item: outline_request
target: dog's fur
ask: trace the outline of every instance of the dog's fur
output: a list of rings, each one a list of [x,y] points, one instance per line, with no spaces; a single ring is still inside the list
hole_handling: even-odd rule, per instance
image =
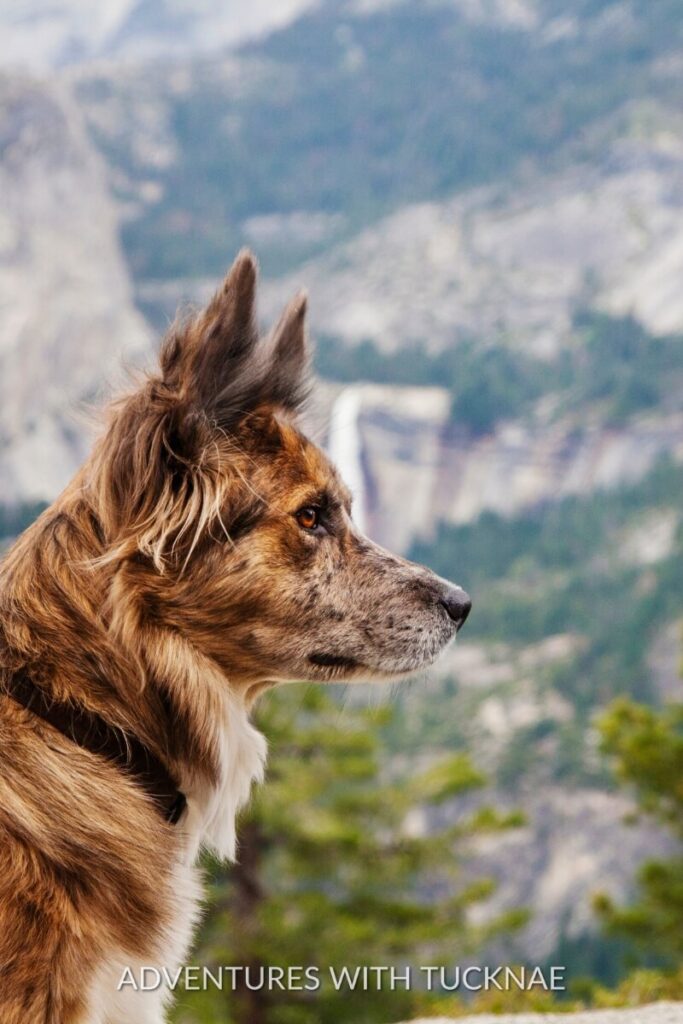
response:
[[[249,723],[249,710],[261,690],[279,681],[395,677],[430,663],[454,634],[458,624],[444,603],[445,583],[427,570],[394,557],[359,535],[350,519],[350,496],[327,458],[299,432],[294,422],[308,385],[303,296],[292,301],[270,338],[258,340],[254,309],[256,270],[252,256],[243,252],[206,310],[173,328],[162,346],[159,371],[110,409],[107,428],[89,460],[64,493],[17,542],[0,568],[0,1018],[4,1024],[156,1024],[164,1019],[162,994],[116,993],[123,965],[181,963],[190,942],[200,894],[194,862],[202,845],[229,859],[235,855],[235,816],[264,767],[265,741]],[[22,670],[52,699],[88,709],[141,741],[175,774],[189,802],[179,825],[167,825],[145,790],[112,762],[77,745],[1,691]]]

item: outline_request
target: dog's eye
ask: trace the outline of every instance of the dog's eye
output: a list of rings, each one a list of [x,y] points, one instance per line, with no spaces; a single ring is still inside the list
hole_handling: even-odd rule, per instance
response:
[[[312,506],[307,506],[296,512],[296,519],[299,525],[305,530],[312,531],[316,529],[320,523],[320,510]]]

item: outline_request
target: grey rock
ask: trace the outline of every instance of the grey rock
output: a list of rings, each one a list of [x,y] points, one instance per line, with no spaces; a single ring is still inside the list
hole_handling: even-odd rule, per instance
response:
[[[106,173],[83,128],[80,115],[65,86],[35,82],[23,77],[0,78],[0,264],[0,501],[53,499],[81,462],[87,443],[86,405],[98,399],[107,381],[114,383],[123,362],[133,366],[149,352],[149,333],[144,321],[134,308],[131,286],[118,241],[118,213],[108,191]]]
[[[540,1014],[530,1013],[497,1015],[485,1014],[454,1019],[445,1017],[416,1020],[409,1024],[683,1024],[683,1003],[663,1002],[640,1007],[581,1012],[569,1014]]]

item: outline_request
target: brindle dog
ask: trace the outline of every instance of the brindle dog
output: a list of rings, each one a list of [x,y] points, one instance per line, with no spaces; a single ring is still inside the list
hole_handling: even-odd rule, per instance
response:
[[[297,430],[296,419],[309,385],[304,296],[294,299],[269,337],[259,340],[254,309],[256,264],[245,251],[205,310],[172,328],[161,349],[159,370],[110,408],[107,427],[93,454],[63,494],[15,544],[0,569],[0,1016],[3,1024],[156,1024],[164,1020],[165,992],[137,992],[119,985],[124,967],[151,963],[171,969],[183,961],[196,919],[201,885],[194,865],[201,846],[229,859],[235,855],[235,814],[264,770],[265,741],[248,720],[253,701],[262,690],[278,682],[392,679],[430,664],[465,620],[471,605],[465,592],[417,565],[389,553],[359,534],[351,516],[351,496],[326,456]]]

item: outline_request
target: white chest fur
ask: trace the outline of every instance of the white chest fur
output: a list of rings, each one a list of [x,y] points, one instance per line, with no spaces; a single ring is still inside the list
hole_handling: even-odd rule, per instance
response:
[[[187,859],[193,863],[201,848],[207,848],[223,859],[235,859],[237,846],[236,821],[238,812],[248,801],[252,785],[263,780],[267,751],[266,740],[249,721],[247,710],[242,701],[226,690],[221,699],[218,721],[214,723],[216,747],[218,751],[219,779],[216,785],[200,784],[195,789],[188,787],[188,809],[183,827],[187,840]]]

